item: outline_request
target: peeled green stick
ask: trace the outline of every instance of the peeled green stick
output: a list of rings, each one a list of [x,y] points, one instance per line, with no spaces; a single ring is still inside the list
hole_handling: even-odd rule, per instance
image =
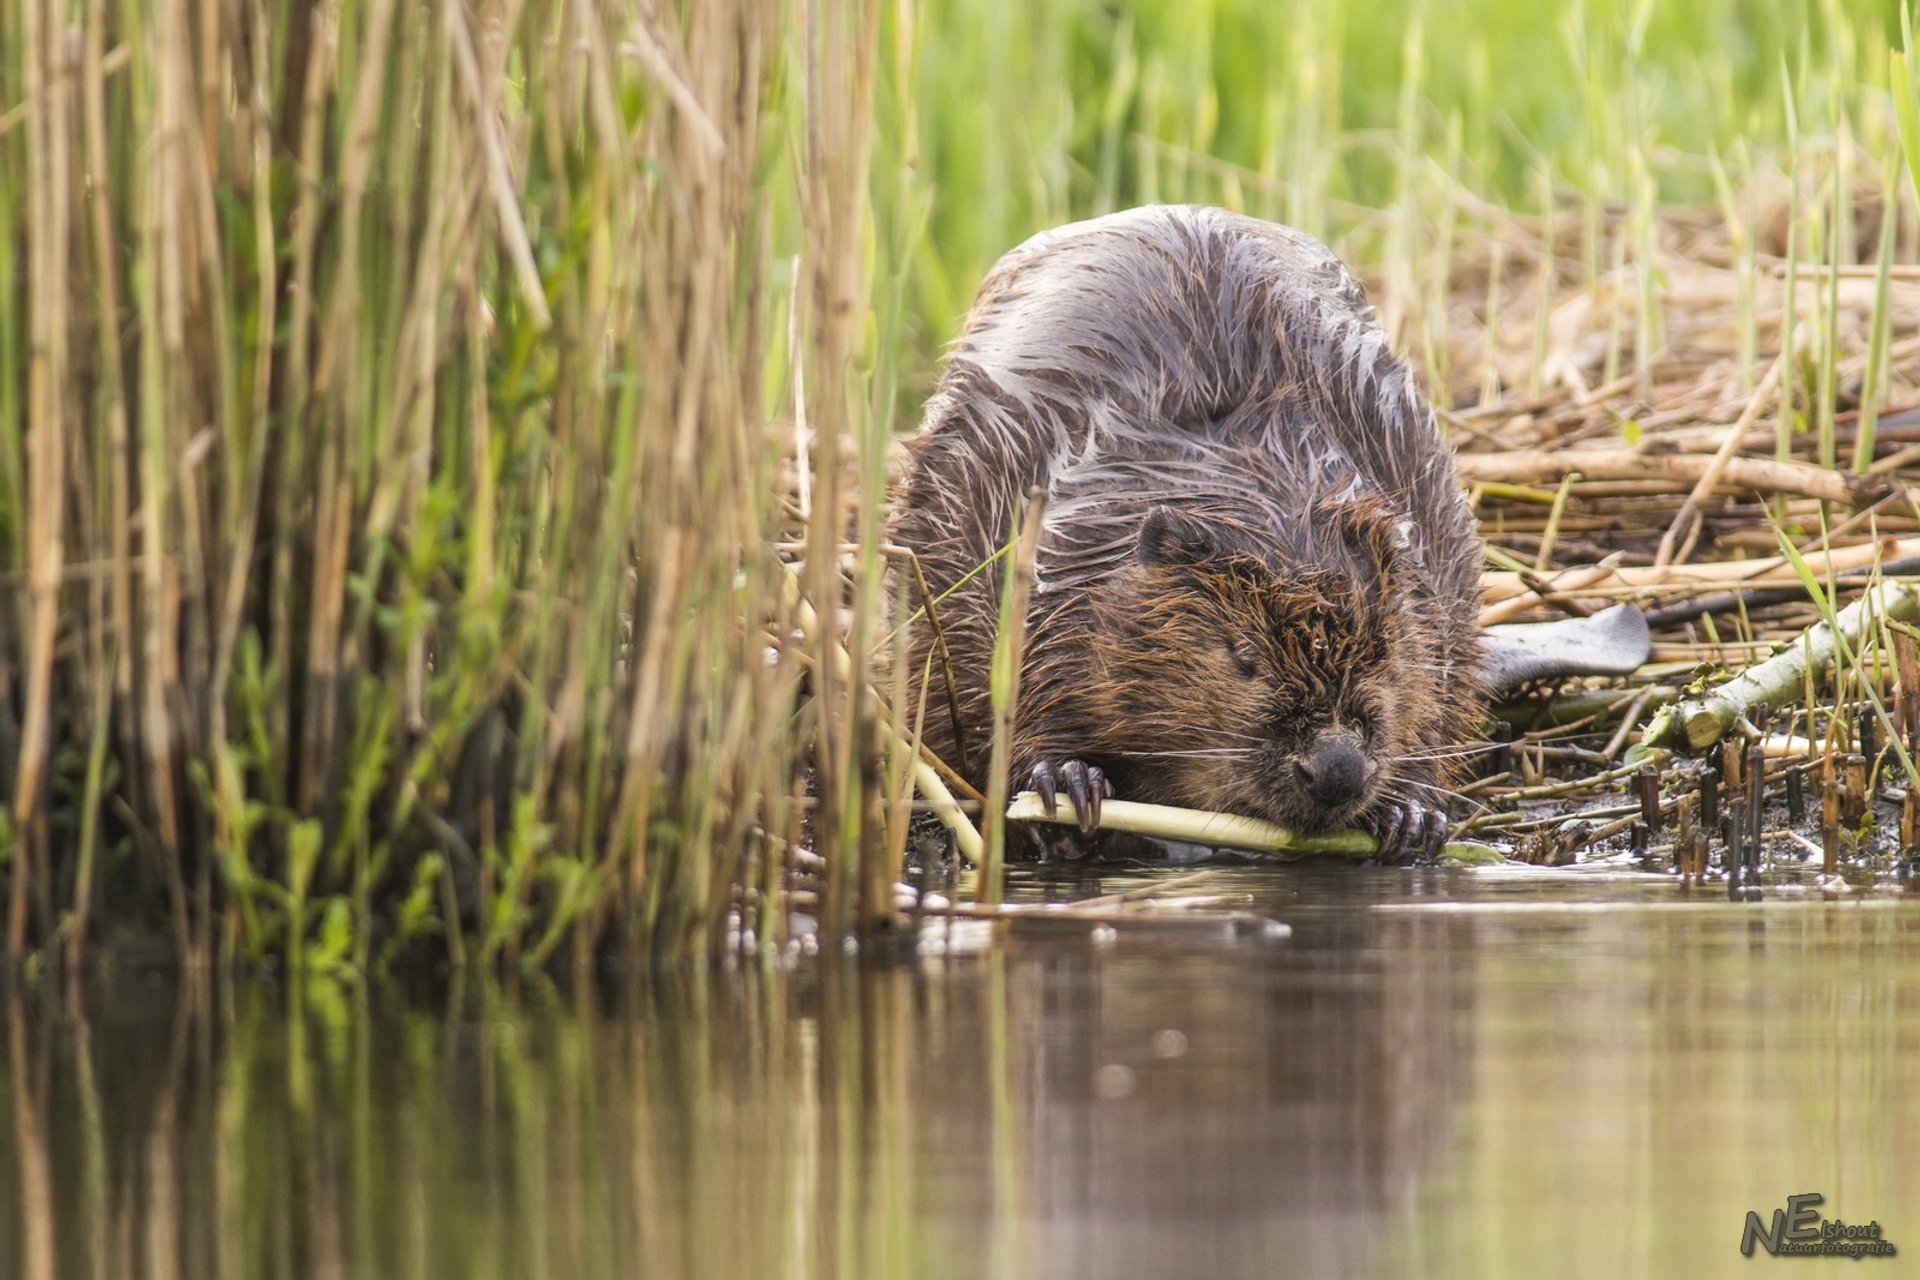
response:
[[[1236,815],[1111,799],[1101,802],[1100,828],[1168,840],[1268,853],[1341,856],[1361,859],[1376,856],[1380,848],[1375,836],[1355,829],[1309,836],[1265,820]],[[1008,820],[1079,825],[1069,797],[1058,797],[1050,814],[1036,792],[1026,791],[1015,797],[1005,813]],[[1473,841],[1450,841],[1441,848],[1442,859],[1470,864],[1495,863],[1504,859],[1493,847]]]

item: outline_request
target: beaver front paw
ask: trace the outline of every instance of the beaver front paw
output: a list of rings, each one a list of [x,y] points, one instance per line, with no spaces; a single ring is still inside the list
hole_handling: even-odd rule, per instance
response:
[[[1446,815],[1441,811],[1412,801],[1388,803],[1363,819],[1361,826],[1378,839],[1380,860],[1397,865],[1432,861],[1445,843],[1448,827]]]
[[[1075,759],[1069,759],[1056,764],[1042,761],[1033,767],[1030,783],[1050,812],[1055,808],[1058,793],[1063,785],[1072,804],[1081,832],[1089,832],[1099,826],[1101,801],[1113,796],[1113,787],[1100,767]]]

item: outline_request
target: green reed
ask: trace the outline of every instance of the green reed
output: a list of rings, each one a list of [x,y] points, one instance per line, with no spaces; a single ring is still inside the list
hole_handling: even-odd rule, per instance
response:
[[[874,8],[822,4],[799,15],[731,0],[662,11],[536,2],[498,10],[259,1],[190,29],[145,6],[97,0],[68,40],[66,9],[29,3],[0,18],[0,222],[0,421],[0,545],[9,587],[0,635],[0,773],[9,804],[8,950],[16,961],[57,938],[78,961],[89,936],[147,925],[170,932],[179,956],[309,959],[353,973],[383,958],[443,954],[505,968],[613,945],[694,953],[720,946],[744,888],[799,835],[795,785],[809,743],[821,743],[821,775],[857,795],[869,783],[837,773],[870,674],[800,694],[805,667],[774,546],[795,515],[785,486],[795,453],[768,428],[769,335],[792,312],[809,345],[787,358],[809,372],[813,550],[815,598],[875,611],[878,469],[888,425],[836,379],[866,354],[865,180]],[[812,837],[823,853],[874,845],[859,803]],[[807,231],[799,279],[776,280],[776,225]],[[867,549],[856,587],[841,582],[836,541],[846,532]],[[821,83],[796,91],[809,45],[826,52]],[[799,181],[786,155],[806,135]]]

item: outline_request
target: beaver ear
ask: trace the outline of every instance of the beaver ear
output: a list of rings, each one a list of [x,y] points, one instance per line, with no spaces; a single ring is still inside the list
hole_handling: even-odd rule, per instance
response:
[[[1142,565],[1176,566],[1197,564],[1219,557],[1221,549],[1210,527],[1190,514],[1163,505],[1153,509],[1141,523],[1136,553]]]
[[[1340,538],[1355,565],[1371,571],[1370,576],[1377,581],[1390,582],[1396,578],[1402,556],[1409,548],[1408,534],[1403,521],[1396,521],[1389,512],[1379,508],[1349,503],[1341,503],[1321,510],[1321,518]]]

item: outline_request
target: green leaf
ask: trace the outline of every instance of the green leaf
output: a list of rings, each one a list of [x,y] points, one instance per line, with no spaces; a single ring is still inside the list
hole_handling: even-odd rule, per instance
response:
[[[1916,99],[1915,88],[1905,52],[1891,52],[1890,57],[1890,88],[1893,99],[1899,134],[1906,159],[1909,176],[1917,194],[1920,194],[1920,100]],[[1905,13],[1903,4],[1903,31],[1911,32]]]
[[[351,907],[345,896],[334,896],[327,900],[317,936],[305,951],[308,970],[315,974],[337,977],[351,977],[355,972],[348,958],[353,947],[355,931]]]

